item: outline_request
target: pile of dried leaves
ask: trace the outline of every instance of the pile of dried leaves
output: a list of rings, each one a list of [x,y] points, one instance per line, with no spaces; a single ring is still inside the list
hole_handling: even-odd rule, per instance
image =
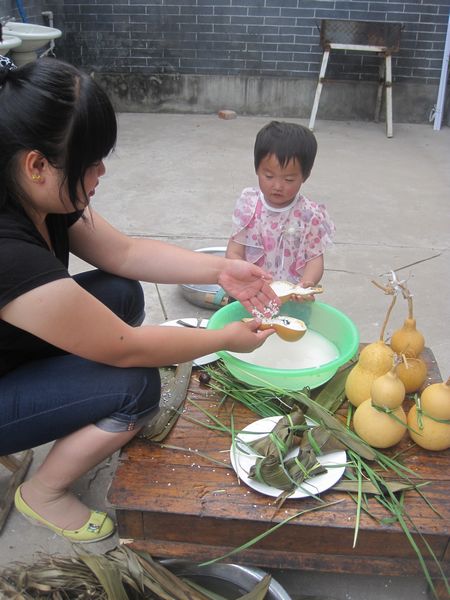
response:
[[[0,573],[0,597],[5,599],[24,600],[177,600],[225,600],[222,596],[210,591],[185,577],[178,577],[162,564],[144,552],[136,552],[125,546],[119,546],[101,555],[97,555],[76,549],[76,556],[54,556],[41,554],[36,562],[32,565],[17,563]],[[272,578],[268,575],[250,592],[242,596],[240,600],[264,600]]]

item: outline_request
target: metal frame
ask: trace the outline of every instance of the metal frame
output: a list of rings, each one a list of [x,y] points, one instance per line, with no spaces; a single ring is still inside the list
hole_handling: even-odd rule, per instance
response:
[[[319,76],[319,80],[317,86],[308,128],[313,131],[318,110],[319,103],[322,90],[325,79],[325,74],[331,50],[345,50],[371,52],[375,52],[381,55],[382,59],[379,72],[379,81],[374,120],[378,123],[381,108],[383,88],[385,92],[386,122],[386,134],[388,138],[393,138],[392,87],[392,60],[390,52],[388,52],[385,46],[376,46],[353,44],[330,43],[324,50]]]

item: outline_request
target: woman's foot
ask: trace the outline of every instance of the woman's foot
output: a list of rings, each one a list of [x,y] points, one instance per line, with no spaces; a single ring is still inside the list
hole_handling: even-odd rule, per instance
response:
[[[27,505],[44,519],[49,521],[59,528],[74,530],[84,525],[90,516],[90,509],[79,500],[74,494],[67,490],[56,490],[49,487],[36,478],[32,478],[21,485],[21,494],[22,498]]]
[[[16,491],[15,498],[15,505],[19,512],[35,524],[46,526],[56,533],[73,541],[84,543],[98,541],[110,536],[115,531],[115,526],[106,513],[91,510],[79,501],[74,495],[67,491],[50,490],[38,482],[31,480],[21,485]]]

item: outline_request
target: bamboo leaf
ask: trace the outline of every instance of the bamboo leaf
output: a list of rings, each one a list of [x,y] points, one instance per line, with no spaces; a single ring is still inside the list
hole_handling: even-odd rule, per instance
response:
[[[332,489],[340,491],[357,492],[359,485],[359,481],[351,481],[342,479],[334,485]],[[401,482],[396,482],[392,481],[386,482],[385,480],[384,485],[386,489],[388,489],[394,493],[406,490],[415,489],[415,485]],[[361,481],[361,491],[364,493],[382,495],[384,491],[370,481]]]
[[[301,443],[301,448],[306,448],[310,447],[316,455],[321,455],[344,449],[346,446],[340,441],[336,437],[330,430],[323,425],[318,425],[320,426],[313,427],[307,430],[306,435],[303,435]]]
[[[376,456],[375,451],[369,445],[364,442],[355,434],[345,426],[335,417],[305,394],[298,392],[292,394],[299,402],[314,410],[317,418],[317,421],[330,429],[333,434],[346,446],[356,452],[361,456],[369,460],[374,460]]]
[[[110,561],[108,561],[106,557],[100,555],[86,554],[81,554],[80,552],[79,557],[93,572],[103,587],[109,600],[128,600],[128,596],[123,585],[119,569]]]
[[[355,522],[354,535],[353,544],[353,548],[355,548],[357,540],[359,529],[361,511],[362,493],[362,470],[361,461],[358,455],[356,459],[357,484],[357,508]]]
[[[314,398],[315,402],[332,413],[335,413],[342,405],[346,397],[345,390],[345,386],[348,375],[354,365],[354,361],[350,363],[337,372],[332,379],[327,382],[321,390]],[[307,413],[308,416],[314,419],[314,410],[312,407]]]
[[[240,597],[240,600],[264,600],[268,592],[271,581],[271,576],[267,574],[255,587],[252,591]]]
[[[305,424],[305,418],[302,410],[299,407],[287,415],[280,418],[268,434],[253,441],[245,443],[246,445],[255,451],[259,455],[265,457],[276,454],[279,451],[283,456],[292,448],[295,436],[299,428]]]

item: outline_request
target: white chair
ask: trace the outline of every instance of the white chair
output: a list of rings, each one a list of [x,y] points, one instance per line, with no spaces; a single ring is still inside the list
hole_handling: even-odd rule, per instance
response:
[[[386,121],[386,134],[389,139],[393,136],[392,97],[392,53],[398,51],[402,25],[398,23],[388,23],[347,21],[328,19],[322,20],[321,29],[321,44],[324,51],[316,91],[309,123],[309,129],[313,131],[316,118],[330,52],[341,50],[377,53],[381,58],[379,70],[379,79],[374,119],[378,123],[382,103],[383,89],[385,93]]]

